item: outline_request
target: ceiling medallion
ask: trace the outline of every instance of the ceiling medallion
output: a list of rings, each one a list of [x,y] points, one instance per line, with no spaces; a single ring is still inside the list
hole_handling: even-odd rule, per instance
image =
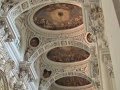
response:
[[[30,45],[33,47],[37,47],[39,44],[39,39],[37,37],[33,37],[30,41]]]
[[[73,62],[82,61],[86,59],[90,56],[90,53],[83,49],[76,47],[70,46],[67,46],[63,47],[58,47],[51,50],[47,53],[47,58],[52,61],[64,63],[68,63]]]
[[[45,29],[50,30],[63,30],[70,29],[74,28],[83,24],[82,8],[76,5],[64,3],[57,3],[55,4],[51,4],[44,7],[40,9],[34,14],[33,19],[34,23],[38,26]]]
[[[88,33],[86,37],[88,42],[91,43],[94,41],[93,35],[90,33]]]

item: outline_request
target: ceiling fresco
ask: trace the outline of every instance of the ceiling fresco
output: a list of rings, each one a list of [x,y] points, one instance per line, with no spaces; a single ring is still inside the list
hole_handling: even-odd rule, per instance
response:
[[[0,17],[5,23],[3,24],[0,20],[0,67],[3,70],[0,70],[0,90],[16,90],[42,90],[46,89],[51,90],[75,90],[74,86],[81,90],[82,87],[87,88],[82,90],[95,90],[100,89],[105,87],[101,84],[105,82],[101,80],[105,76],[110,76],[105,79],[110,81],[109,78],[112,78],[111,83],[107,86],[113,86],[112,83],[113,77],[108,74],[114,74],[111,62],[111,58],[107,60],[110,56],[107,41],[104,35],[104,19],[101,4],[99,6],[99,0],[86,0],[88,1],[82,0],[19,0],[17,3],[13,1],[18,1],[18,0],[2,0],[3,2],[0,1],[1,7],[2,12],[4,12],[2,17]],[[9,62],[7,67],[6,62],[8,59],[8,54],[10,59],[8,62],[12,59],[14,62],[14,66]],[[99,63],[99,59],[103,59],[102,62],[104,68],[100,67],[101,63]],[[106,71],[106,75],[102,77],[102,74],[98,72]],[[87,86],[95,86],[95,89],[89,87]],[[50,89],[53,85],[55,89]],[[96,52],[101,49],[100,53]],[[70,89],[66,87],[74,87]],[[11,66],[11,71],[9,67],[9,66]],[[110,69],[107,67],[111,67]]]
[[[71,46],[67,46],[63,47],[58,47],[51,50],[47,53],[47,58],[53,61],[57,62],[61,62],[65,63],[72,62],[81,61],[87,59],[90,55],[90,53],[80,48]]]
[[[30,41],[30,45],[33,47],[37,47],[39,44],[39,39],[37,37],[33,37]]]
[[[44,7],[40,9],[34,14],[33,19],[34,23],[38,26],[49,30],[61,30],[70,29],[78,26],[82,24],[83,24],[82,9],[81,7],[71,4],[63,3],[58,3],[54,4],[51,4]]]
[[[91,82],[84,78],[79,77],[75,76],[70,76],[72,77],[64,77],[60,79],[59,79],[56,81],[55,82],[56,84],[64,86],[82,86],[91,84]]]

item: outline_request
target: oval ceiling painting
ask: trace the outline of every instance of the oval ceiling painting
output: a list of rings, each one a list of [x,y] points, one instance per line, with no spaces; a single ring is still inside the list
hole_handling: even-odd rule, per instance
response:
[[[33,19],[34,23],[38,26],[42,28],[44,28],[50,30],[62,30],[74,28],[82,24],[83,24],[82,8],[76,5],[64,3],[58,3],[54,4],[51,4],[44,7],[40,9],[34,14]]]
[[[76,47],[70,46],[67,46],[63,47],[57,47],[50,50],[47,54],[47,58],[50,60],[57,62],[66,63],[73,62],[82,61],[86,59],[90,56],[90,53],[83,49]]]
[[[72,77],[65,77],[61,78],[54,82],[57,84],[63,86],[83,86],[91,84],[91,82],[84,78],[75,76],[70,76]]]

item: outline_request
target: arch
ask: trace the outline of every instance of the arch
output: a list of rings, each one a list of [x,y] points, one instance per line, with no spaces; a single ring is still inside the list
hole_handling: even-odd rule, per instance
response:
[[[41,55],[45,52],[56,47],[69,46],[79,47],[80,48],[85,50],[90,53],[90,49],[88,45],[81,43],[83,42],[70,40],[66,39],[68,40],[60,40],[51,42],[44,45],[37,49],[34,53],[29,59],[29,61],[31,64],[30,68],[32,73],[33,73],[34,76],[37,80],[37,76],[38,77],[34,67],[34,63],[39,57]]]
[[[35,62],[40,55],[47,51],[57,47],[68,46],[72,46],[80,48],[85,50],[90,53],[90,49],[88,45],[84,44],[83,43],[79,41],[67,40],[59,40],[51,42],[50,42],[38,48],[34,53],[29,59],[30,62],[33,63]]]
[[[4,89],[2,90],[9,90],[7,79],[5,74],[1,69],[0,71],[0,82],[2,80],[4,87]],[[0,89],[1,89],[1,88],[0,87]]]

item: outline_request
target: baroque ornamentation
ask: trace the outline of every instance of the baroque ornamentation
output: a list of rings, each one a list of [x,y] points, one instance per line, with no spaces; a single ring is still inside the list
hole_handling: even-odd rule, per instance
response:
[[[114,77],[113,68],[111,58],[109,51],[110,50],[103,50],[102,52],[102,56],[103,62],[105,66],[108,71],[109,75],[112,77]]]
[[[12,31],[9,30],[9,28],[6,23],[4,19],[5,18],[1,18],[0,21],[0,35],[4,38],[5,42],[12,42],[14,38]]]
[[[6,0],[2,1],[1,10],[2,8],[5,13],[9,11],[12,7],[18,3],[18,0]]]
[[[5,29],[4,31],[5,26],[5,22],[2,18],[1,16],[0,18],[0,37],[3,37],[5,34]]]
[[[91,5],[90,8],[91,8],[89,14],[90,15],[89,18],[89,22],[90,28],[89,26],[90,30],[94,33],[92,34],[95,34],[99,32],[103,32],[104,28],[104,18],[102,10],[99,6],[95,5]]]
[[[99,71],[98,62],[97,60],[92,60],[91,63],[92,68],[91,66],[92,72],[92,78],[93,78],[97,79],[99,75]]]
[[[11,78],[12,83],[11,87],[15,86],[14,87],[14,90],[25,90],[27,89],[27,85],[25,85],[27,81],[33,80],[30,68],[31,63],[33,63],[45,52],[53,48],[59,47],[62,46],[72,46],[81,47],[87,51],[90,52],[89,44],[85,42],[85,31],[83,26],[73,29],[72,31],[64,33],[60,32],[59,33],[51,32],[53,33],[44,32],[44,29],[40,28],[41,32],[37,32],[32,35],[33,37],[38,36],[40,37],[37,39],[29,40],[27,42],[28,47],[26,48],[25,55],[25,61],[20,63],[19,71],[17,81],[15,81],[15,77],[13,75]],[[91,63],[93,72],[92,77],[96,77],[99,73],[98,64],[97,60],[92,61],[90,62],[92,63],[86,61],[85,63],[80,64],[75,64],[73,65],[68,63],[63,65],[59,63],[56,64],[52,63],[47,63],[44,61],[48,59],[41,57],[40,70],[41,68],[41,80],[40,84],[47,86],[59,78],[62,77],[62,72],[63,74],[64,72],[63,76],[81,75],[76,72],[78,72],[82,73],[86,75],[90,75],[89,69],[88,68]],[[13,2],[17,0],[15,0],[9,1],[11,0],[7,0],[7,2],[3,2],[2,7],[2,9],[6,12],[8,12],[8,21],[12,21],[10,23],[14,24],[10,26],[14,27],[15,26],[15,22],[14,21],[18,15],[33,7],[39,3],[43,3],[39,6],[46,5],[48,4],[43,2],[52,1],[54,4],[54,1],[59,2],[61,1],[59,0],[25,0],[16,6],[15,5],[14,9],[9,12],[8,11],[17,3]],[[55,25],[60,26],[58,25],[62,26],[60,28],[59,26],[60,30],[63,25],[65,29],[69,29],[68,25],[69,27],[71,24],[75,26],[80,25],[84,22],[79,22],[82,21],[82,17],[76,16],[75,20],[71,19],[70,17],[71,17],[70,13],[74,16],[73,14],[74,10],[69,12],[68,12],[70,9],[63,5],[62,9],[58,8],[57,7],[57,11],[54,7],[52,7],[53,11],[49,12],[51,19],[58,22],[57,23],[53,22],[52,23],[53,27],[55,27],[51,29],[57,30]],[[95,5],[91,5],[89,23],[90,27],[89,27],[93,34],[99,33],[100,35],[98,36],[103,37],[104,35],[100,33],[103,32],[104,28],[103,24],[104,22],[103,17],[102,10],[99,6]],[[51,23],[48,21],[52,21],[50,20],[45,20],[49,18],[43,16],[43,17],[39,19],[39,14],[37,19],[35,16],[34,19],[37,23],[44,28],[50,28]],[[14,38],[8,27],[5,27],[3,31],[5,40],[7,42],[12,42]],[[14,63],[12,62],[5,62],[4,59],[1,65],[4,66],[4,64],[5,64],[11,67],[8,70],[8,66],[5,70],[5,72],[9,71],[9,70],[14,68]],[[31,29],[33,30],[34,29],[28,26],[27,28],[26,25],[21,22],[20,21],[23,31],[27,29]],[[90,43],[91,42],[95,40],[94,37],[89,34],[87,35],[87,39]],[[91,53],[94,59],[96,59],[96,50],[94,49],[90,51],[92,52]],[[112,70],[108,62],[104,61],[108,68],[110,75]],[[4,26],[4,22],[0,22],[0,29],[4,27],[1,26]],[[86,2],[83,0],[75,0],[73,1],[80,2]],[[95,80],[98,87],[99,85],[99,80]],[[89,2],[95,2],[95,0],[89,0]],[[21,21],[25,22],[26,23],[24,19],[23,17]],[[57,15],[55,16],[56,18],[53,17],[53,14]],[[78,23],[77,24],[72,22],[76,21]],[[60,22],[65,22],[64,25]],[[29,39],[29,38],[30,34],[26,38]],[[39,38],[40,38],[41,41],[39,43]],[[17,30],[17,28],[13,28],[16,29],[14,30],[13,31]],[[41,47],[37,49],[35,47]],[[76,41],[81,41],[79,42],[75,42],[76,39]],[[73,41],[71,41],[67,40],[69,39]],[[75,11],[76,7],[74,6]],[[72,57],[69,54],[70,58]],[[49,7],[47,10],[49,11]],[[29,32],[33,32],[35,31],[31,31]],[[69,72],[68,73],[64,73],[65,72]],[[56,6],[59,7],[59,6],[60,5]],[[74,56],[77,57],[77,55]],[[38,21],[40,20],[41,22]],[[69,21],[71,22],[66,22]]]
[[[11,32],[8,28],[3,29],[5,30],[5,37],[4,35],[5,42],[12,42],[14,38],[13,34]]]
[[[1,70],[0,71],[0,90],[8,90],[9,88],[8,84],[7,79],[4,72]]]
[[[27,88],[23,81],[19,80],[16,80],[18,81],[14,84],[14,88],[12,89],[17,90],[27,90]]]
[[[29,47],[28,46],[25,52],[24,59],[25,61],[29,61],[28,60],[31,56],[33,52],[33,50]]]
[[[19,76],[18,74],[20,80],[24,81],[24,82],[33,80],[32,75],[30,71],[30,62],[26,61],[22,61],[24,62],[20,62],[19,72]]]

